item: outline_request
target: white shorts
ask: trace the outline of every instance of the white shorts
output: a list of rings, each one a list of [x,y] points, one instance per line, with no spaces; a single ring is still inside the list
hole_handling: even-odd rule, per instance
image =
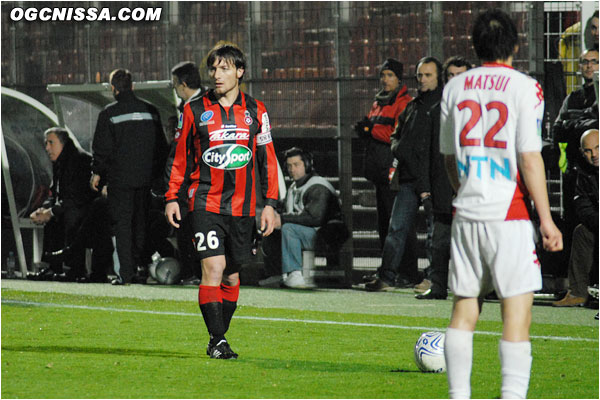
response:
[[[454,220],[452,224],[451,259],[449,266],[449,287],[455,295],[463,297],[477,297],[484,296],[495,289],[499,298],[506,298],[542,289],[542,281],[540,264],[537,257],[535,245],[535,232],[531,221],[524,220],[485,222],[459,221]]]

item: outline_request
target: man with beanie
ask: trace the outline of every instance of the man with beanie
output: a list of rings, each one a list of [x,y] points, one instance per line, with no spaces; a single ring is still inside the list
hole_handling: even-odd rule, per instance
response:
[[[382,264],[377,273],[378,277],[364,286],[369,291],[385,291],[393,289],[395,281],[399,287],[412,287],[417,281],[418,266],[416,260],[402,263],[406,250],[412,247],[408,240],[415,235],[415,221],[420,202],[430,197],[429,170],[429,136],[423,132],[423,125],[432,106],[441,99],[442,87],[442,65],[435,57],[425,57],[418,62],[416,69],[418,86],[418,95],[406,107],[399,117],[396,127],[391,137],[391,150],[397,161],[397,165],[392,178],[391,189],[396,191],[387,236],[383,247]]]
[[[402,85],[403,64],[392,58],[388,58],[382,65],[380,71],[381,90],[376,94],[374,102],[367,116],[355,125],[356,133],[367,140],[364,156],[364,176],[375,185],[377,207],[378,229],[380,244],[382,248],[387,235],[394,197],[394,194],[390,188],[390,176],[393,169],[393,157],[390,147],[390,137],[395,127],[399,116],[413,98],[408,93],[406,85]]]

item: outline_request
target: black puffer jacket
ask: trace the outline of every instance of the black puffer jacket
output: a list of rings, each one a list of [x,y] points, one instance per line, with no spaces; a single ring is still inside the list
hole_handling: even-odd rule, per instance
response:
[[[137,188],[150,186],[153,180],[162,176],[166,160],[168,149],[166,140],[162,127],[158,111],[153,105],[137,98],[132,91],[120,93],[116,97],[117,101],[108,105],[99,115],[92,146],[93,154],[93,161],[92,168],[94,173],[99,175],[111,185],[121,187]]]
[[[429,112],[429,121],[431,127],[430,132],[431,136],[430,143],[429,177],[431,189],[431,194],[433,206],[433,213],[439,217],[443,215],[450,216],[451,220],[452,206],[452,199],[454,192],[449,180],[445,166],[444,157],[440,152],[440,102],[437,102]]]
[[[425,192],[430,192],[429,171],[429,142],[430,136],[426,131],[432,128],[427,127],[428,113],[432,106],[441,99],[442,88],[438,87],[434,91],[420,92],[417,97],[410,102],[400,116],[395,130],[391,137],[391,150],[398,162],[391,184],[392,190],[397,190],[402,183],[414,183],[416,195]]]
[[[44,202],[42,207],[52,209],[52,213],[56,216],[61,216],[67,209],[81,208],[86,207],[93,199],[98,194],[90,189],[89,183],[91,175],[91,155],[75,146],[70,139],[65,144],[61,153],[58,158],[53,164],[53,178],[50,190],[50,195]]]

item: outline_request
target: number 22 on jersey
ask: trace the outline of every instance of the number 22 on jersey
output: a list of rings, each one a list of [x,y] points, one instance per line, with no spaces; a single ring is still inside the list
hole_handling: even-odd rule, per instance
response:
[[[484,137],[484,146],[488,147],[505,149],[507,145],[506,141],[498,140],[494,139],[495,135],[504,127],[508,118],[508,108],[504,103],[497,101],[491,101],[485,105],[486,112],[491,112],[495,109],[498,113],[498,119],[487,132]],[[471,112],[471,116],[463,128],[460,133],[460,147],[475,146],[481,146],[481,138],[468,137],[469,134],[479,121],[482,115],[482,108],[480,104],[473,100],[465,100],[457,105],[460,112],[468,108]]]

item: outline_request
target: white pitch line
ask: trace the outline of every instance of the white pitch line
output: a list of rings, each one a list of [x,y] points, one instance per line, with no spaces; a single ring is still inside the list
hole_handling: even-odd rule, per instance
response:
[[[446,327],[426,327],[368,323],[334,321],[324,320],[314,320],[287,318],[257,317],[251,316],[234,316],[235,319],[276,322],[293,322],[309,324],[339,325],[344,326],[386,328],[423,331],[441,330],[444,331]],[[46,303],[23,301],[6,299],[2,299],[1,304],[62,308],[116,312],[180,316],[199,317],[200,313],[192,313],[165,311],[142,310],[132,309],[124,309],[105,307],[51,303]],[[565,336],[548,336],[530,335],[531,339],[563,341],[598,342],[598,338],[581,338]],[[500,332],[480,331],[474,331],[475,334],[495,336],[501,336]]]

